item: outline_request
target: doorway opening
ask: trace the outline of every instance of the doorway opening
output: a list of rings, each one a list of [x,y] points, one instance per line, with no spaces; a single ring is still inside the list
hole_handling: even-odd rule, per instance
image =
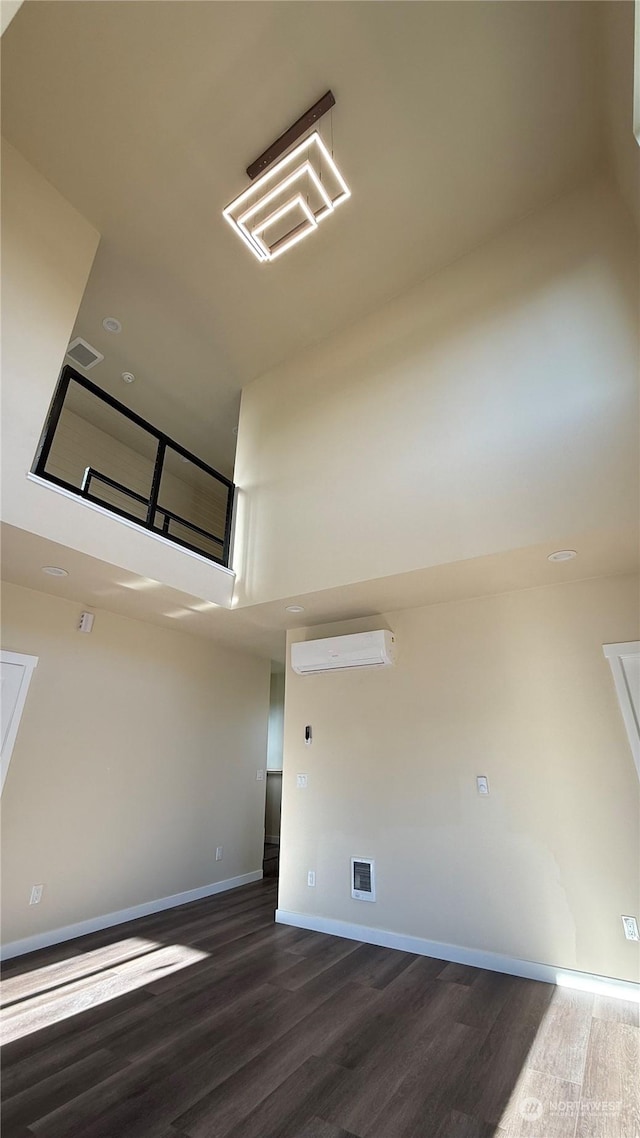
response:
[[[284,698],[285,682],[284,664],[272,660],[271,675],[267,754],[265,809],[265,836],[263,870],[264,876],[277,877],[279,872],[283,755]]]

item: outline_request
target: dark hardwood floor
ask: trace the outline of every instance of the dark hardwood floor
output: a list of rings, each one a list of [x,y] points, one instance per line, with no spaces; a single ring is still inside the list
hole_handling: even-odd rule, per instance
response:
[[[11,961],[4,967],[3,1138],[350,1138],[636,1138],[640,1133],[637,1099],[639,1031],[636,1006],[538,983],[273,924],[276,882],[267,880]]]

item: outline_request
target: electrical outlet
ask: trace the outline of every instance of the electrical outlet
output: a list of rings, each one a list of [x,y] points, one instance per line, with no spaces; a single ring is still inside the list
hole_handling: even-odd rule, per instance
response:
[[[224,847],[220,846],[216,848],[216,861],[221,861],[223,858],[223,848]]]
[[[306,789],[308,784],[308,776],[304,773],[298,773],[296,779],[296,784],[297,788],[302,789]]]
[[[309,887],[315,887],[316,882],[315,877],[315,871],[309,869],[307,877],[307,883]]]
[[[263,781],[264,779],[264,770],[262,769],[258,769],[256,773],[256,780],[259,781]]]
[[[43,890],[44,887],[43,884],[37,884],[32,886],[29,903],[30,905],[34,905],[40,903],[42,898]]]
[[[622,915],[622,922],[626,939],[633,941],[638,941],[640,938],[637,919],[632,916],[628,916]]]

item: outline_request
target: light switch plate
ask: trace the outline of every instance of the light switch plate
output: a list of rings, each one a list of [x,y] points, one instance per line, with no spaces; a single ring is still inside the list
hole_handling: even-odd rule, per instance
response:
[[[264,772],[262,769],[258,769],[256,773],[256,780],[259,781],[263,781],[264,779]]]
[[[489,785],[487,776],[477,776],[476,781],[478,794],[482,796],[489,796]]]

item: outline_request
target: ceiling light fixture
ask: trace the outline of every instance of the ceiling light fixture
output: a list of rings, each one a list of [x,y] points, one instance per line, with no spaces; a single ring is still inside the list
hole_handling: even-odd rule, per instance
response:
[[[55,577],[67,577],[69,572],[62,568],[54,566],[42,566],[42,572],[48,575]]]
[[[548,556],[548,560],[551,562],[560,562],[574,559],[577,555],[576,551],[572,550],[561,550],[555,552]]]
[[[247,169],[247,175],[256,181],[223,210],[223,215],[257,259],[262,262],[272,261],[317,229],[319,222],[331,214],[337,206],[350,197],[350,191],[331,154],[317,130],[312,130],[302,142],[293,144],[336,103],[332,92],[328,92]]]
[[[117,318],[111,317],[105,317],[102,322],[102,325],[105,331],[116,334],[121,332],[122,328],[122,324]]]
[[[296,614],[301,613],[305,611],[303,606],[297,605],[287,605],[285,611],[289,613]]]

